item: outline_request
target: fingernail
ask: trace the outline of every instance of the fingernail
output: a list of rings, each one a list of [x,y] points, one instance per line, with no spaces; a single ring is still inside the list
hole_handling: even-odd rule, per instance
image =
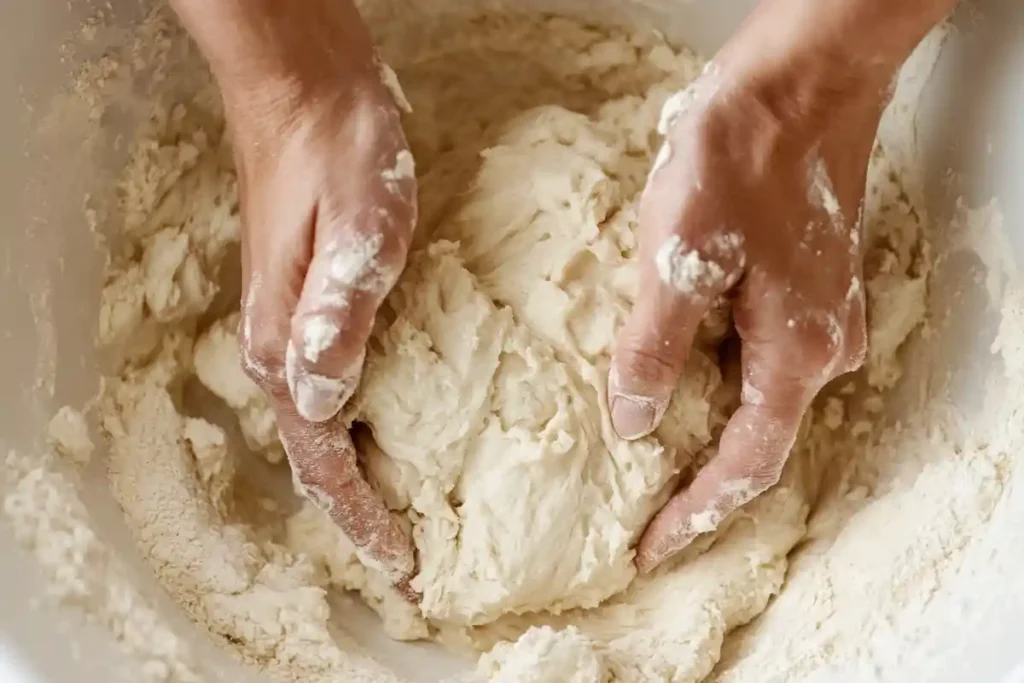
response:
[[[617,395],[612,398],[611,407],[611,416],[613,428],[621,438],[629,440],[637,439],[647,435],[653,430],[656,417],[655,406],[650,402],[622,395]]]
[[[672,552],[670,547],[666,545],[663,539],[657,541],[652,544],[645,535],[638,545],[634,562],[640,574],[644,575],[649,574],[657,569],[667,558]]]
[[[647,575],[652,573],[660,567],[668,560],[674,556],[691,542],[693,538],[686,540],[679,548],[671,547],[664,547],[656,550],[643,553],[638,553],[634,561],[640,575]]]
[[[356,556],[364,566],[386,577],[390,582],[397,587],[404,582],[410,581],[415,570],[415,557],[410,553],[402,553],[398,556],[383,558],[374,555],[367,549],[356,548]]]
[[[656,568],[659,563],[657,559],[648,554],[638,554],[635,559],[635,563],[640,574],[644,575],[648,574]]]
[[[286,375],[291,395],[299,415],[310,422],[323,422],[335,416],[355,391],[358,380],[358,370],[353,377],[333,378],[310,372],[301,364],[293,344],[289,343],[286,353]]]
[[[323,422],[335,416],[340,410],[347,398],[344,385],[341,381],[313,374],[301,374],[295,381],[292,391],[292,395],[298,414],[310,422]]]
[[[411,583],[412,579],[404,579],[395,584],[396,589],[407,601],[417,606],[422,600],[422,594],[413,587]]]
[[[635,557],[634,562],[640,574],[646,575],[656,570],[670,558],[674,556],[690,544],[699,535],[689,530],[681,530],[669,540],[662,539],[652,544],[645,544],[642,540]]]

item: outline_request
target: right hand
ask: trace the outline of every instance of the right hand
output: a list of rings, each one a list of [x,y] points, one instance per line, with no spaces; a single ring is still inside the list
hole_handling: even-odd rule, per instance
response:
[[[609,379],[609,404],[615,429],[623,438],[638,438],[655,430],[681,374],[698,324],[712,302],[728,293],[741,346],[742,404],[729,420],[714,458],[654,517],[637,545],[637,565],[648,572],[778,481],[804,415],[816,393],[830,380],[861,365],[866,353],[865,297],[861,273],[861,213],[869,155],[892,78],[917,42],[955,4],[955,0],[764,0],[715,58],[713,68],[665,109],[660,127],[667,139],[640,202],[641,295],[619,336]]]
[[[741,346],[742,398],[721,436],[718,452],[652,520],[637,547],[637,565],[648,572],[778,482],[809,403],[828,381],[863,364],[866,348],[865,297],[861,274],[862,240],[860,218],[868,161],[894,64],[878,76],[857,72],[818,88],[822,58],[807,68],[818,47],[801,40],[772,52],[769,37],[783,34],[794,21],[788,13],[762,10],[729,42],[700,79],[665,105],[659,130],[667,136],[640,203],[641,294],[618,338],[609,379],[610,408],[615,429],[624,439],[645,436],[656,428],[684,369],[697,326],[713,301],[728,296]]]
[[[409,536],[360,472],[353,444],[338,413],[357,387],[375,314],[402,271],[416,221],[416,181],[396,99],[385,84],[385,68],[377,58],[368,32],[352,4],[335,0],[283,3],[254,0],[233,25],[230,39],[244,59],[210,59],[224,98],[239,179],[242,227],[243,304],[239,336],[245,371],[270,397],[293,473],[312,501],[327,512],[358,548],[360,559],[404,587],[415,570],[414,550]]]
[[[873,89],[838,106],[822,130],[780,117],[745,80],[726,67],[709,73],[684,96],[689,108],[664,120],[665,146],[640,203],[641,296],[620,333],[609,380],[613,425],[622,438],[643,437],[656,427],[685,368],[688,352],[702,318],[714,301],[728,295],[741,347],[742,396],[721,437],[718,452],[651,522],[637,546],[637,564],[642,571],[652,569],[778,481],[809,403],[827,382],[862,365],[866,350],[865,298],[861,272],[862,239],[859,215],[868,161],[883,102],[883,90]]]

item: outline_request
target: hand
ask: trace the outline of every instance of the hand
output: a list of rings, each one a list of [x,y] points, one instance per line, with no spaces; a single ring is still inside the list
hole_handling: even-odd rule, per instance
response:
[[[861,270],[861,210],[868,160],[889,86],[899,66],[929,29],[956,5],[956,0],[763,0],[692,89],[668,100],[659,129],[666,136],[640,205],[641,294],[619,338],[609,377],[609,404],[615,429],[625,439],[649,434],[659,422],[681,373],[700,319],[719,295],[732,294],[734,324],[741,340],[742,403],[725,428],[717,455],[656,516],[640,539],[636,561],[641,571],[649,571],[778,481],[803,416],[815,395],[830,379],[861,366],[866,352],[865,303]]]
[[[883,106],[888,79],[845,82],[850,86],[812,104],[779,96],[775,81],[747,69],[734,47],[728,48],[693,86],[666,103],[660,128],[666,137],[640,204],[641,288],[633,312],[619,335],[609,379],[610,408],[617,433],[631,439],[647,435],[658,425],[681,374],[698,325],[711,304],[723,294],[731,295],[735,325],[741,342],[742,397],[721,438],[718,454],[655,516],[639,542],[636,561],[642,572],[652,569],[704,532],[713,531],[726,516],[778,482],[803,417],[816,393],[832,378],[860,367],[866,352],[865,302],[861,271],[861,207],[868,160]]]
[[[360,472],[352,442],[337,413],[357,387],[369,334],[378,308],[402,271],[416,220],[416,188],[412,158],[402,129],[397,100],[387,88],[385,68],[377,59],[367,31],[351,3],[327,0],[298,3],[265,2],[231,3],[212,1],[213,9],[190,4],[183,16],[201,24],[194,32],[201,37],[210,12],[240,11],[231,24],[234,58],[219,51],[225,43],[206,49],[222,91],[236,158],[242,210],[243,306],[239,335],[246,371],[271,398],[293,473],[313,502],[326,511],[358,547],[362,561],[387,573],[397,584],[411,577],[415,562],[410,538]]]

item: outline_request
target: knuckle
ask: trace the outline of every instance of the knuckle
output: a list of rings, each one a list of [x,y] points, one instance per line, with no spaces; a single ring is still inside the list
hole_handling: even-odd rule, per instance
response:
[[[381,243],[379,255],[379,261],[382,269],[389,271],[392,286],[405,266],[412,235],[410,230],[397,229],[392,225],[383,225],[379,228],[381,236]]]
[[[785,462],[785,458],[761,458],[753,461],[750,472],[751,488],[757,496],[780,482]]]
[[[767,421],[761,434],[761,443],[753,444],[756,455],[748,463],[748,475],[751,486],[756,495],[775,485],[780,479],[795,438],[795,429],[791,428],[787,421],[780,419]]]
[[[617,354],[614,368],[619,380],[641,389],[657,389],[664,386],[673,384],[678,372],[678,368],[670,359],[640,347],[628,347]]]
[[[283,361],[284,355],[279,339],[274,335],[265,333],[265,327],[254,323],[248,318],[242,321],[243,331],[239,336],[239,348],[242,368],[246,375],[256,383],[263,387],[276,384],[278,379],[283,376]]]
[[[742,246],[743,240],[741,234],[723,230],[710,232],[692,231],[686,239],[679,235],[671,235],[659,245],[653,260],[653,266],[659,280],[677,293],[695,302],[710,303],[720,294],[735,285],[741,273],[745,260]]]
[[[346,493],[358,485],[360,478],[359,472],[353,468],[345,467],[338,467],[332,468],[329,474],[315,465],[316,459],[311,461],[307,460],[304,465],[295,467],[295,479],[303,488],[307,492],[317,494],[317,497],[324,498],[333,501],[338,501],[347,499]]]
[[[357,97],[351,103],[346,115],[346,122],[357,134],[350,136],[350,143],[353,147],[353,151],[368,162],[374,160],[383,148],[394,146],[396,142],[402,138],[401,127],[393,107],[385,106],[374,97]]]
[[[329,485],[330,489],[336,491],[344,490],[359,473],[348,432],[334,423],[315,423],[300,419],[281,420],[281,436],[286,445],[289,459],[296,480],[303,484]]]
[[[821,379],[823,384],[833,375],[846,348],[847,332],[834,314],[812,315],[788,346],[792,354],[799,362],[799,372],[809,379]]]

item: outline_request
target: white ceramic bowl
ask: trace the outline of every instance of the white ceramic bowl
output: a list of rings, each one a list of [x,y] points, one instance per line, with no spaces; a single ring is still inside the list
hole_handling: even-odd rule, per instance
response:
[[[6,0],[0,6],[0,215],[4,224],[0,232],[0,377],[3,382],[0,455],[11,449],[27,454],[42,450],[46,423],[57,406],[84,401],[94,390],[97,374],[92,343],[102,269],[101,252],[85,229],[81,203],[92,179],[71,130],[58,148],[37,149],[27,141],[41,123],[53,96],[66,82],[75,61],[59,49],[100,3]],[[923,175],[924,199],[935,226],[946,225],[959,197],[975,207],[996,198],[1005,217],[1014,253],[1024,257],[1024,233],[1013,230],[1024,223],[1024,78],[1024,4],[1016,0],[986,0],[962,8],[922,97],[917,139],[910,142]],[[12,673],[19,666],[42,681],[136,681],[137,673],[102,628],[84,623],[73,610],[57,610],[38,600],[46,588],[32,560],[15,546],[10,530],[0,523],[0,656]],[[950,624],[929,648],[942,660],[950,681],[1020,681],[1010,673],[1024,652],[1024,598],[1018,585],[965,586],[965,600],[984,616],[965,632]],[[529,6],[649,26],[710,55],[754,4],[751,0],[629,0],[534,2]],[[911,377],[923,371],[928,357],[944,357],[961,377],[954,400],[970,415],[990,363],[993,316],[980,305],[951,308],[947,321],[924,346],[932,351],[909,359]],[[194,647],[225,680],[260,680],[257,675],[242,670],[202,636],[160,589],[138,560],[112,500],[97,479],[84,496],[102,537],[122,550],[142,589],[152,595],[177,633],[193,641]],[[435,681],[453,666],[430,647],[394,644],[379,634],[368,636],[368,645],[413,681]],[[979,301],[980,284],[968,268],[947,268],[934,288],[933,310],[945,310],[955,292],[965,301]],[[994,562],[1024,546],[1024,500],[1008,497],[999,514],[1018,516],[1018,530],[990,540],[991,556],[967,558],[975,562]],[[146,2],[115,0],[107,14],[115,23],[128,24],[139,16]],[[459,8],[502,3],[462,1]],[[367,616],[367,633],[373,632],[373,617]],[[0,663],[0,679],[7,680],[7,670]]]

